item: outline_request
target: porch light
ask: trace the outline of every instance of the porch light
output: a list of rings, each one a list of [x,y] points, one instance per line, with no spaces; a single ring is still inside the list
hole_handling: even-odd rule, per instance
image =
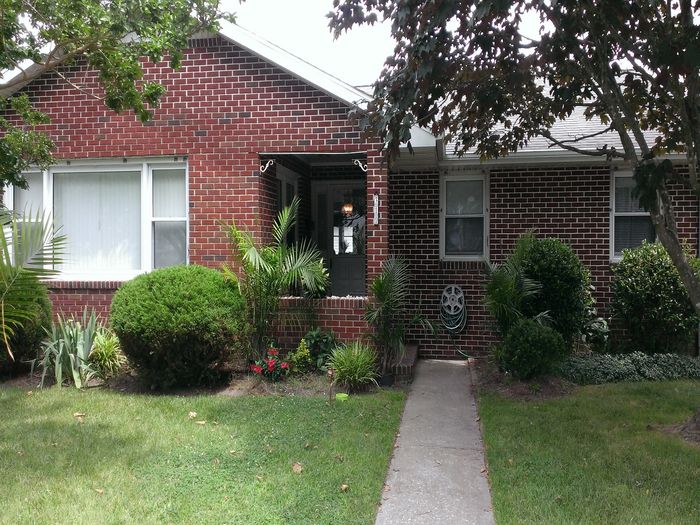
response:
[[[348,217],[352,216],[353,212],[353,204],[350,202],[342,205],[341,210],[344,216]]]

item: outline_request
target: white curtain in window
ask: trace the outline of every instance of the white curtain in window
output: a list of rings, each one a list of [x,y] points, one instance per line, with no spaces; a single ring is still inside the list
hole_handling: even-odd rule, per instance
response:
[[[106,173],[55,173],[54,178],[54,213],[56,224],[62,227],[61,232],[67,236],[67,247],[62,270],[71,272],[90,271],[139,270],[141,266],[141,247],[140,236],[141,214],[141,171],[124,172],[114,171]]]
[[[40,172],[32,172],[23,174],[28,183],[28,189],[14,188],[14,200],[13,207],[14,211],[21,213],[31,211],[34,216],[38,210],[43,209],[43,174]]]
[[[185,172],[183,169],[153,169],[153,216],[163,218],[186,217],[186,195]]]

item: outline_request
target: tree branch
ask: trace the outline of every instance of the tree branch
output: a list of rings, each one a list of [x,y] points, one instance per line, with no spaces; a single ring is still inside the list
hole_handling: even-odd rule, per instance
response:
[[[624,154],[619,152],[613,147],[609,147],[606,145],[602,148],[598,148],[595,150],[586,150],[568,144],[573,141],[563,141],[555,139],[548,130],[542,130],[537,133],[551,142],[550,148],[556,146],[566,150],[574,152],[582,155],[602,157],[606,157],[608,160],[612,158],[625,158]],[[592,135],[595,136],[601,133],[597,133]]]

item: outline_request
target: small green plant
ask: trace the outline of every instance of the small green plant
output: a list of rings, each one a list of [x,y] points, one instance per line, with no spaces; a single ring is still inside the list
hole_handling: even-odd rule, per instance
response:
[[[335,336],[332,331],[324,331],[319,328],[315,328],[307,332],[303,339],[305,340],[315,362],[315,366],[320,370],[325,370],[327,361],[332,351],[337,344]]]
[[[520,319],[511,328],[502,344],[497,347],[495,356],[500,368],[519,379],[528,379],[548,373],[560,362],[567,352],[567,346],[562,336],[556,330],[542,325],[531,319]]]
[[[415,311],[411,312],[410,305],[411,291],[410,282],[411,278],[408,263],[404,258],[390,256],[383,263],[381,273],[374,278],[370,286],[371,298],[366,307],[364,318],[373,329],[372,336],[380,354],[380,369],[382,375],[386,374],[391,366],[399,361],[403,357],[406,332],[411,325],[421,325],[423,329],[434,332],[434,327],[429,321]]]
[[[612,300],[611,307],[614,322],[624,329],[623,338],[617,338],[616,349],[627,351],[642,351],[646,353],[685,353],[692,345],[698,322],[694,309],[677,271],[664,247],[658,243],[643,243],[640,247],[624,251],[620,262],[613,267]],[[699,262],[695,258],[692,263],[698,273]]]
[[[100,379],[106,380],[116,375],[126,367],[127,360],[122,351],[117,336],[110,330],[104,327],[99,327],[95,336],[92,349],[89,356],[89,361]]]
[[[90,362],[89,358],[97,331],[97,319],[94,311],[89,312],[85,309],[81,319],[77,320],[73,318],[65,319],[59,316],[57,322],[52,325],[49,335],[43,346],[43,357],[41,361],[42,371],[40,386],[43,388],[48,371],[53,370],[56,385],[62,386],[65,381],[71,382],[79,389],[85,388],[90,380],[96,376],[96,370]]]
[[[558,368],[559,374],[565,379],[580,384],[599,384],[626,381],[656,381],[678,379],[700,379],[700,359],[676,354],[655,354],[651,355],[640,352],[635,352],[628,354],[611,355],[607,354],[593,354],[572,356],[565,360]]]
[[[287,356],[290,364],[291,371],[294,373],[307,373],[316,365],[310,351],[309,347],[305,339],[302,338],[296,350]]]
[[[266,356],[262,359],[256,360],[250,368],[253,373],[257,375],[260,375],[274,382],[279,381],[288,374],[290,370],[290,366],[289,362],[282,360],[279,355],[279,351],[273,347],[269,347],[266,352]]]
[[[377,370],[377,357],[375,351],[367,345],[359,341],[355,341],[336,347],[332,352],[328,364],[329,368],[333,370],[335,382],[344,386],[351,392],[356,392],[365,389],[372,384],[377,385],[377,379],[379,376]]]

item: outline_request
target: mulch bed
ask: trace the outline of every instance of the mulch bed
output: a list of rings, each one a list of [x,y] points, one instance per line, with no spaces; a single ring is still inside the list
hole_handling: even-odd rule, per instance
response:
[[[574,384],[555,376],[547,376],[528,381],[522,381],[500,371],[496,365],[488,357],[478,359],[469,359],[470,367],[475,388],[481,392],[495,393],[509,398],[523,400],[539,400],[557,398],[566,396],[576,388]]]

